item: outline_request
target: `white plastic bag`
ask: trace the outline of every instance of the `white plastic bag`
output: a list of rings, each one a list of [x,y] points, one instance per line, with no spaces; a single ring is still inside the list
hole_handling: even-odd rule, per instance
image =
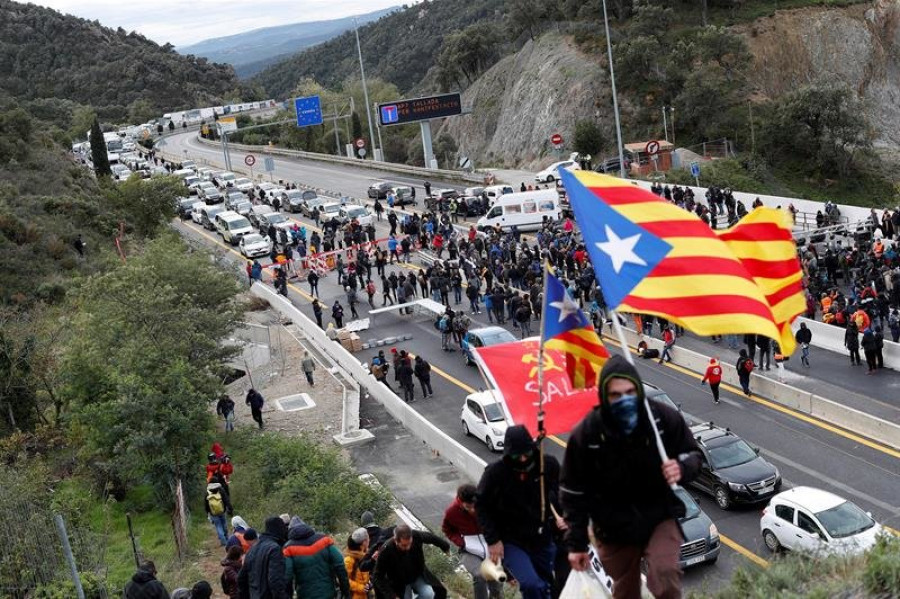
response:
[[[609,599],[611,596],[592,572],[588,571],[580,571],[572,570],[568,577],[559,599]]]

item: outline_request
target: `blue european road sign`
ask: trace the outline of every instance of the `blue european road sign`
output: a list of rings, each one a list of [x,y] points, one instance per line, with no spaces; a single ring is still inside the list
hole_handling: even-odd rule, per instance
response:
[[[699,163],[695,162],[694,162],[692,163],[691,164],[691,175],[694,177],[699,177],[700,175],[700,167]]]
[[[399,116],[398,109],[396,103],[391,105],[381,105],[381,116],[382,124],[386,125],[397,122],[399,120]]]
[[[295,98],[294,102],[296,110],[297,126],[302,127],[323,124],[320,96],[305,97]]]

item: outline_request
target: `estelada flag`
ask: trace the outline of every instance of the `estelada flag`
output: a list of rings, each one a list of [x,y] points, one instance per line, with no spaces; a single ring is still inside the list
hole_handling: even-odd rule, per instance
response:
[[[474,349],[476,360],[488,379],[503,397],[507,416],[512,423],[525,425],[534,437],[539,433],[537,424],[539,396],[538,373],[540,341],[537,337],[524,340]],[[596,386],[585,389],[576,389],[570,379],[567,371],[565,354],[559,350],[544,348],[544,428],[547,434],[566,434],[599,402]]]
[[[786,355],[793,351],[796,342],[788,324],[806,308],[799,303],[801,270],[788,226],[783,216],[773,209],[758,208],[748,221],[718,235],[696,215],[619,178],[581,171],[573,173],[563,170],[561,175],[605,299],[610,309],[659,316],[701,335],[753,333],[777,340]]]

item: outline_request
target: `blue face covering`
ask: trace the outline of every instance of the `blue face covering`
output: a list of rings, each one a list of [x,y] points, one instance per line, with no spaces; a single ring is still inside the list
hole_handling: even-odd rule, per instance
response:
[[[610,403],[610,410],[620,429],[625,435],[629,435],[633,433],[637,426],[639,417],[639,403],[637,395],[624,395],[617,400]]]

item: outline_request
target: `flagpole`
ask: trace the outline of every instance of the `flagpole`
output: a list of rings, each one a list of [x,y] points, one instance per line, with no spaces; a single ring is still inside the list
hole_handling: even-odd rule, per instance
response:
[[[624,331],[618,317],[618,312],[614,310],[610,310],[613,327],[618,338],[625,359],[633,366],[635,363],[628,344],[625,337]],[[658,452],[663,463],[669,459],[664,446],[654,417],[650,408],[649,401],[645,400],[644,403],[650,425],[654,434],[655,439]],[[675,489],[677,485],[671,483],[670,488]]]
[[[539,459],[539,474],[541,505],[541,526],[544,527],[546,509],[545,494],[545,477],[544,448],[543,441],[545,436],[544,419],[545,415],[543,406],[544,394],[544,355],[545,327],[547,316],[546,305],[542,305],[546,302],[547,295],[548,265],[545,261],[543,271],[543,292],[540,328],[540,336],[538,358],[538,393],[539,397],[537,418]]]

